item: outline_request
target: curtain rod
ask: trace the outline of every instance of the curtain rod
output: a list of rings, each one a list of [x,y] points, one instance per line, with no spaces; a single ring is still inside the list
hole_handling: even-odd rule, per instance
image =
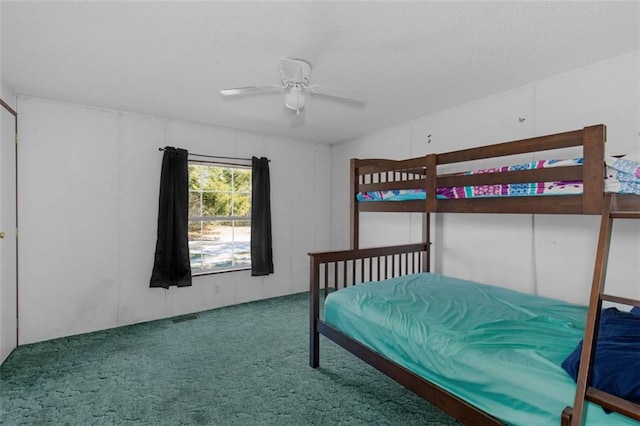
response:
[[[208,158],[223,159],[235,160],[248,161],[252,161],[252,159],[250,158],[235,157],[221,156],[198,154],[189,152],[188,155],[191,156],[204,157]],[[163,148],[158,148],[159,151],[165,151],[165,149]]]
[[[253,159],[249,158],[234,157],[222,156],[218,156],[199,154],[189,152],[188,155],[191,156],[204,157],[209,158],[224,159],[237,160],[250,161]],[[158,148],[159,151],[165,151],[165,148]]]
[[[17,117],[17,113],[10,105],[0,98],[0,105],[6,109],[15,117]]]

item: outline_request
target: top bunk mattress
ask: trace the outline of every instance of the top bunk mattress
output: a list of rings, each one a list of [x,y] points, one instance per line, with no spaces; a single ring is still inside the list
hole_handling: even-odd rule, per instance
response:
[[[574,349],[584,334],[586,307],[432,273],[423,273],[349,287],[330,294],[325,301],[325,322],[391,360],[507,423],[517,425],[559,425],[562,409],[573,404],[576,382],[561,368],[561,363]],[[600,407],[591,404],[587,408],[587,425],[638,424],[623,416],[604,413]]]
[[[535,196],[574,195],[583,193],[583,181],[553,181],[550,182],[512,183],[471,186],[437,188],[436,198],[440,199],[451,199],[474,198]],[[634,153],[621,158],[606,157],[605,192],[640,195],[640,159],[635,159],[639,154]],[[467,175],[524,170],[529,170],[565,166],[575,166],[583,164],[583,157],[564,160],[543,160],[515,165],[504,166],[477,170],[461,173]],[[360,192],[355,195],[358,202],[425,200],[426,194],[424,189],[410,189],[408,190],[392,190]]]

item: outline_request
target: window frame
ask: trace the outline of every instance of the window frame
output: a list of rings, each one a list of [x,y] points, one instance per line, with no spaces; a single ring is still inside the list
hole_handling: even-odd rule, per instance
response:
[[[235,173],[232,174],[231,191],[225,191],[203,190],[194,190],[189,187],[189,204],[191,201],[191,194],[196,191],[200,196],[200,214],[202,214],[203,200],[203,193],[215,193],[230,194],[231,198],[229,202],[231,207],[231,214],[228,216],[192,216],[189,213],[188,220],[188,228],[195,223],[200,223],[201,229],[200,240],[193,240],[189,237],[188,242],[197,241],[202,242],[202,222],[228,221],[232,222],[232,231],[233,235],[232,242],[235,243],[235,222],[242,221],[249,223],[249,230],[251,227],[251,207],[247,216],[239,216],[234,214],[234,206],[236,194],[248,195],[250,204],[251,202],[253,188],[251,187],[250,191],[235,191]],[[251,165],[210,161],[194,160],[188,160],[188,166],[202,166],[214,168],[247,170],[251,173],[252,169]],[[249,264],[242,266],[231,266],[227,268],[208,270],[201,270],[198,272],[191,271],[191,276],[195,277],[216,274],[233,272],[251,270],[251,260],[249,256]],[[189,248],[189,255],[191,259],[191,248]],[[249,241],[249,251],[250,249],[250,239]],[[202,250],[200,254],[202,259]],[[234,258],[232,257],[232,263]]]

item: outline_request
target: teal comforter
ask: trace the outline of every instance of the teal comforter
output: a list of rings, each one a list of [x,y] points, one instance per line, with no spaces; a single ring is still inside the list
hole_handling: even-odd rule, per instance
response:
[[[416,274],[383,281],[357,285],[330,294],[325,301],[325,322],[388,358],[507,423],[517,425],[559,425],[562,409],[573,404],[575,383],[561,367],[561,363],[583,337],[587,307],[435,274]],[[605,414],[599,406],[588,406],[587,425],[638,424],[618,414]]]

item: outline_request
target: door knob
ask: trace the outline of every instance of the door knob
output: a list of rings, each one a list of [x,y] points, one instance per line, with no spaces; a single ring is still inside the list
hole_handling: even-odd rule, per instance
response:
[[[5,234],[4,232],[0,232],[0,239],[4,239],[5,235]]]

